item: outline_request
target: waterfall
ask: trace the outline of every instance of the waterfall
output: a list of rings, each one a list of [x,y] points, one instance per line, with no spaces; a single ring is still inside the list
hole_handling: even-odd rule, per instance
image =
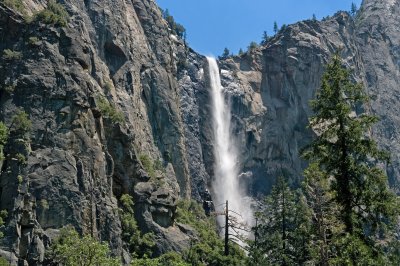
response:
[[[221,211],[224,206],[218,206],[228,200],[229,204],[229,209],[238,213],[243,217],[238,217],[239,221],[246,223],[251,226],[253,217],[249,199],[245,194],[245,189],[241,188],[239,180],[239,159],[236,142],[231,131],[231,112],[230,107],[226,100],[220,78],[218,65],[215,58],[207,57],[209,68],[210,84],[212,105],[213,119],[212,123],[213,127],[214,160],[214,178],[212,184],[213,195],[214,203],[216,207],[216,211]],[[224,218],[219,215],[218,222],[220,226],[224,226]],[[233,216],[237,216],[233,212]]]

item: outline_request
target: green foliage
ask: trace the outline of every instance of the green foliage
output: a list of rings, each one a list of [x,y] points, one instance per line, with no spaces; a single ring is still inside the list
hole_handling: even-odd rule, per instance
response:
[[[107,93],[111,92],[113,87],[113,83],[111,81],[107,81],[105,84],[105,90]]]
[[[57,26],[64,27],[67,25],[68,19],[68,13],[62,4],[58,3],[54,0],[49,0],[49,1],[46,8],[39,12],[36,16],[36,20],[43,22],[43,23]]]
[[[40,39],[34,36],[31,37],[29,37],[28,40],[28,44],[32,46],[36,46],[38,44],[39,40]]]
[[[49,208],[49,204],[47,200],[45,199],[41,199],[40,201],[40,205],[43,209],[48,210]]]
[[[15,156],[15,159],[21,164],[25,164],[26,162],[26,158],[23,154],[19,153],[18,152]]]
[[[230,55],[230,53],[229,49],[225,47],[223,52],[221,56],[218,58],[221,60],[227,59]]]
[[[186,30],[182,24],[176,23],[173,16],[171,16],[168,9],[166,9],[163,13],[163,17],[167,22],[173,34],[175,34],[182,39],[186,39]]]
[[[310,236],[310,244],[313,264],[318,265],[327,265],[333,261],[337,256],[337,247],[339,236],[343,231],[344,227],[343,223],[338,219],[340,213],[340,209],[334,200],[334,195],[330,189],[330,181],[326,173],[322,172],[316,163],[311,163],[304,172],[304,179],[302,188],[304,192],[307,204],[311,213],[312,221],[311,219],[312,224]]]
[[[158,258],[153,259],[147,258],[139,259],[135,259],[131,262],[131,266],[191,266],[191,264],[186,263],[183,259],[179,254],[174,252],[170,252],[165,254]]]
[[[2,257],[0,257],[0,266],[10,266],[10,265],[6,259]]]
[[[51,246],[51,254],[55,262],[59,263],[65,266],[117,266],[121,265],[119,260],[111,257],[109,248],[107,244],[98,242],[90,236],[87,235],[82,237],[72,228],[63,228],[59,237]]]
[[[316,15],[314,13],[312,16],[312,20],[315,21],[317,21]]]
[[[6,50],[3,50],[3,54],[2,58],[5,60],[11,61],[14,60],[20,60],[22,58],[22,54],[21,52],[8,49],[4,49]]]
[[[240,47],[238,54],[240,56],[242,56],[244,53],[243,49],[241,48]]]
[[[351,8],[350,12],[353,17],[357,14],[357,7],[355,3],[353,2],[352,1]]]
[[[19,175],[17,176],[18,184],[22,184],[23,182],[23,176]]]
[[[6,126],[3,122],[0,122],[0,160],[3,160],[4,158],[3,150],[4,146],[7,142],[8,136],[9,135],[8,128]]]
[[[262,45],[268,44],[266,43],[269,41],[269,37],[267,31],[264,31],[263,34],[261,44]]]
[[[120,210],[120,214],[122,226],[122,239],[128,244],[129,250],[135,258],[139,257],[140,258],[144,257],[151,256],[153,248],[155,244],[154,239],[154,235],[151,233],[142,234],[139,229],[136,221],[134,217],[134,205],[133,198],[127,194],[123,194],[120,198],[120,202],[121,206]]]
[[[14,133],[24,134],[30,132],[32,125],[32,124],[27,113],[23,110],[21,109],[20,108],[12,118],[11,122],[10,131]]]
[[[274,21],[273,28],[275,35],[278,31],[278,25],[276,21]]]
[[[280,177],[272,190],[271,194],[267,197],[263,206],[263,210],[257,214],[259,224],[256,229],[257,238],[257,242],[252,245],[250,255],[250,261],[256,261],[261,265],[271,264],[272,265],[302,265],[310,259],[309,234],[311,225],[310,222],[310,213],[305,202],[305,198],[297,191],[291,190],[282,177]]]
[[[116,107],[109,102],[105,97],[101,96],[97,97],[97,103],[101,113],[104,117],[108,118],[114,123],[123,123],[124,121],[124,116],[122,112],[116,110]]]
[[[9,94],[12,94],[14,91],[16,87],[15,85],[7,85],[4,87],[4,91]]]
[[[248,47],[248,51],[251,52],[255,50],[258,46],[258,44],[256,42],[252,41],[249,45]]]
[[[193,244],[183,255],[184,260],[191,265],[197,266],[204,265],[243,265],[245,262],[243,251],[235,244],[230,245],[230,256],[224,256],[224,244],[223,242],[216,232],[215,227],[215,220],[206,216],[202,206],[194,201],[180,201],[178,204],[176,221],[183,224],[187,224],[191,226],[196,230],[199,240],[199,241]]]
[[[310,120],[310,127],[317,131],[317,136],[313,142],[303,150],[303,156],[312,162],[318,170],[322,178],[331,180],[329,190],[340,211],[338,218],[344,225],[344,230],[339,236],[337,252],[340,259],[350,258],[354,260],[370,260],[379,261],[386,256],[384,250],[387,250],[387,240],[391,235],[391,228],[395,223],[398,213],[398,200],[388,186],[388,180],[382,169],[376,165],[381,162],[387,161],[388,157],[386,153],[378,149],[376,142],[369,137],[368,133],[371,126],[377,121],[376,117],[363,113],[355,114],[356,107],[361,105],[368,100],[361,85],[352,83],[349,72],[343,67],[340,57],[336,54],[328,65],[322,79],[322,85],[315,99],[311,103],[315,115]]]
[[[2,3],[8,7],[17,11],[24,15],[25,12],[25,8],[22,0],[1,0]]]
[[[154,178],[156,174],[153,161],[152,160],[147,154],[142,154],[139,156],[140,162],[141,162],[144,169],[149,175],[150,177]]]
[[[7,216],[8,214],[6,210],[2,210],[1,212],[0,210],[0,228],[1,230],[4,224],[4,220]],[[3,231],[2,233],[0,230],[0,239],[4,237]]]

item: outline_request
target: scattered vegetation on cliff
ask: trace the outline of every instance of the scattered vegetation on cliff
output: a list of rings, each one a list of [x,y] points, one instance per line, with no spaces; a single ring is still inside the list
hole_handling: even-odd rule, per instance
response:
[[[186,39],[186,30],[184,26],[183,25],[176,22],[175,21],[174,17],[171,15],[170,14],[168,9],[164,10],[166,11],[162,11],[163,18],[166,20],[172,32],[172,33],[176,35],[182,39]]]
[[[295,192],[279,180],[264,205],[266,210],[256,229],[257,240],[251,246],[250,254],[253,261],[263,260],[267,257],[269,261],[273,259],[279,265],[396,265],[399,260],[399,238],[395,230],[399,220],[398,199],[388,186],[388,179],[379,165],[388,161],[387,153],[378,149],[376,142],[369,136],[369,129],[377,121],[376,117],[363,113],[356,113],[356,107],[366,103],[368,99],[361,85],[351,82],[350,73],[343,67],[341,58],[336,54],[328,65],[322,79],[321,87],[315,99],[311,103],[314,113],[310,120],[310,127],[318,133],[314,141],[303,150],[302,155],[311,162],[304,173],[305,179],[302,190],[305,196],[295,196]]]
[[[8,215],[6,210],[2,210],[1,212],[0,210],[0,230],[2,229],[4,228],[2,228],[4,224],[4,220],[7,216]],[[4,235],[2,231],[0,231],[0,239],[4,237]]]
[[[65,8],[62,4],[58,3],[54,0],[49,0],[47,7],[38,13],[36,15],[36,19],[46,24],[49,24],[57,26],[64,27],[67,25],[68,19],[68,13]]]
[[[156,178],[156,171],[160,171],[164,172],[165,170],[163,166],[163,164],[161,160],[157,160],[153,161],[147,154],[140,154],[139,157],[140,162],[141,162],[144,169],[151,178]]]
[[[21,134],[19,135],[24,135],[30,132],[32,126],[32,122],[31,122],[27,113],[22,109],[18,109],[16,113],[12,118],[10,127],[9,127],[11,132]]]
[[[10,49],[5,49],[3,52],[3,56],[1,57],[5,60],[11,61],[14,60],[20,60],[22,57],[22,53],[18,51],[15,51]]]
[[[134,205],[133,198],[127,194],[123,194],[120,198],[120,203],[121,207],[120,209],[120,213],[122,228],[122,239],[128,244],[128,248],[133,257],[136,258],[150,257],[152,254],[152,249],[155,245],[154,239],[154,235],[151,233],[142,234],[139,229],[136,221],[134,217]]]
[[[4,159],[3,149],[5,144],[6,144],[8,137],[8,129],[4,123],[2,122],[0,122],[0,161]]]
[[[3,4],[12,9],[22,14],[25,14],[25,8],[22,0],[0,0]]]
[[[0,239],[4,237],[4,235],[2,231],[3,229],[4,223],[4,219],[6,218],[8,214],[6,210],[2,210],[1,212],[0,210]],[[0,257],[0,266],[8,266],[10,265],[6,259],[2,257]]]
[[[124,122],[124,117],[123,113],[117,110],[115,106],[110,103],[104,96],[99,96],[98,95],[97,100],[98,107],[101,113],[105,118],[109,118],[113,123],[120,123]]]

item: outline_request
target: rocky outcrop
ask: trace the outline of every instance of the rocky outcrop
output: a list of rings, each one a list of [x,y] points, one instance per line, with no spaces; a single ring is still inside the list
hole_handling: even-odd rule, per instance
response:
[[[154,0],[110,1],[62,1],[70,17],[66,27],[57,27],[35,20],[29,23],[23,18],[47,7],[47,0],[24,0],[25,10],[23,15],[0,3],[0,51],[10,50],[17,53],[0,61],[0,119],[12,128],[14,114],[24,109],[32,123],[31,130],[22,134],[11,134],[4,151],[6,156],[0,164],[0,209],[7,209],[9,214],[6,223],[6,237],[0,241],[0,254],[14,264],[40,265],[46,249],[63,226],[72,225],[81,233],[109,242],[114,255],[122,256],[127,264],[130,259],[121,237],[122,231],[118,208],[120,195],[128,193],[134,197],[136,218],[142,231],[156,233],[157,254],[187,248],[196,234],[189,226],[175,223],[176,205],[179,198],[192,198],[199,201],[209,197],[208,187],[213,177],[213,148],[207,66],[203,57],[188,47],[185,42],[172,34]],[[382,119],[373,129],[374,138],[393,155],[387,170],[393,184],[399,181],[400,121],[396,113],[399,102],[400,67],[399,28],[400,2],[391,0],[364,0],[361,9],[354,18],[344,11],[321,21],[306,20],[286,27],[264,45],[242,55],[220,61],[222,82],[232,106],[234,131],[241,156],[242,184],[255,199],[267,194],[277,175],[287,175],[294,184],[298,183],[306,163],[299,158],[299,150],[313,138],[313,133],[306,128],[311,111],[307,102],[315,96],[326,63],[335,51],[340,50],[345,62],[353,71],[355,80],[364,83],[372,100],[366,109]]]

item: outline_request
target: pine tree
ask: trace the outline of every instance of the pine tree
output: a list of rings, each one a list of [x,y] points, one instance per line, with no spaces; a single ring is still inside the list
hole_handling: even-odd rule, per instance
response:
[[[248,52],[252,52],[254,50],[258,47],[258,44],[255,42],[253,41],[249,44],[248,48]]]
[[[350,11],[352,16],[355,16],[357,12],[357,7],[355,3],[353,2],[352,1],[351,7],[351,11]]]
[[[271,193],[266,199],[261,212],[257,214],[259,225],[255,228],[257,237],[256,242],[251,245],[250,252],[251,261],[255,265],[300,265],[306,262],[309,258],[309,233],[310,227],[309,220],[309,213],[303,196],[289,187],[281,176],[273,188]]]
[[[244,54],[244,52],[242,48],[240,48],[238,53],[239,55],[240,56]]]
[[[275,34],[278,32],[278,26],[276,21],[274,21],[273,29]]]
[[[261,45],[264,45],[268,42],[269,38],[269,37],[266,30],[265,32],[264,30],[262,38]]]
[[[314,13],[312,16],[312,20],[315,21],[317,20],[316,15]]]
[[[315,99],[310,103],[315,114],[310,120],[310,126],[317,134],[315,140],[304,150],[303,155],[312,162],[315,162],[325,178],[331,178],[331,191],[340,209],[339,219],[344,225],[344,232],[341,236],[338,251],[339,263],[354,263],[358,260],[367,263],[382,260],[385,241],[381,241],[388,226],[392,225],[397,215],[396,210],[397,200],[393,192],[389,189],[387,177],[378,164],[388,160],[388,156],[378,148],[376,142],[369,136],[370,128],[378,119],[374,116],[355,112],[356,107],[360,108],[368,99],[361,85],[351,82],[350,74],[342,65],[342,61],[337,53],[328,65],[322,79],[322,85]]]
[[[221,60],[227,59],[230,55],[230,53],[229,49],[225,47],[223,52],[221,56],[218,58]]]

